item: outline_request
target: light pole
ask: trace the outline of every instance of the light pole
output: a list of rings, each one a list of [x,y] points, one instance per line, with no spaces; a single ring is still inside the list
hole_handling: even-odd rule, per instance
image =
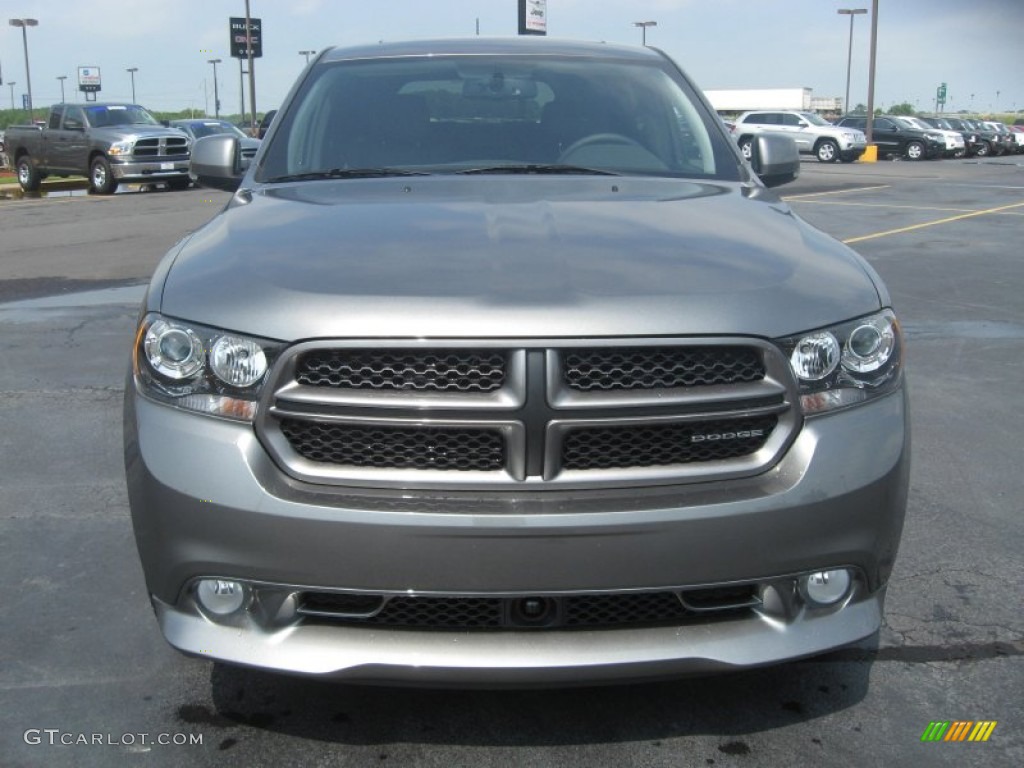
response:
[[[867,14],[867,9],[860,8],[854,9],[838,9],[837,13],[841,15],[849,15],[850,19],[847,72],[846,85],[846,92],[844,104],[844,112],[849,113],[849,101],[852,55],[852,45],[854,21],[855,15]]]
[[[136,67],[128,68],[125,70],[130,74],[131,78],[132,94],[132,101],[133,105],[136,101],[135,80],[135,74],[138,70],[137,66]]]
[[[14,86],[17,84],[13,81],[9,81],[8,84],[10,87],[11,110],[15,110],[14,93]]]
[[[64,82],[67,78],[67,76],[58,76],[56,79],[60,80],[61,94],[61,103],[65,102]]]
[[[258,127],[257,115],[255,81],[254,52],[252,38],[252,26],[250,8],[250,0],[245,0],[246,45],[247,53],[250,100],[251,117],[250,126],[250,136],[256,136]]]
[[[650,20],[648,21],[643,21],[633,22],[633,26],[641,28],[642,34],[642,45],[646,47],[646,29],[649,27],[653,27],[657,26],[657,21]]]
[[[305,55],[306,64],[308,65],[310,56],[316,52],[313,50],[303,50],[298,52],[300,56],[301,55]]]
[[[213,64],[213,71],[215,98],[215,117],[219,119],[219,109],[220,105],[219,98],[219,89],[217,79],[217,64],[223,61],[220,58],[208,60],[208,63]]]
[[[31,83],[28,51],[27,42],[27,28],[37,26],[39,22],[35,19],[25,18],[23,19],[9,19],[9,25],[22,28],[25,64],[28,101],[29,123],[34,121]],[[13,108],[13,96],[12,98],[12,110]]]
[[[874,98],[876,67],[878,12],[878,0],[872,0],[870,48],[869,55],[869,71],[868,94],[866,127],[865,132],[868,146],[873,142]]]

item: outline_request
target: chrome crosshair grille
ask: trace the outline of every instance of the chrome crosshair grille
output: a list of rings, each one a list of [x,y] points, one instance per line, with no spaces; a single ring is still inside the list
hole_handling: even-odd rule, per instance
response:
[[[551,343],[447,341],[443,345],[411,342],[306,342],[287,349],[275,366],[257,417],[257,434],[279,465],[296,478],[323,484],[388,488],[617,487],[693,482],[753,475],[775,464],[800,426],[796,390],[786,360],[777,348],[758,339],[589,340]]]

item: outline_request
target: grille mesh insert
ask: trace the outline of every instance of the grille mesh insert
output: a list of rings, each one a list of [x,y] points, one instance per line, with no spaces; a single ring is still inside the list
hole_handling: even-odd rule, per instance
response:
[[[579,349],[566,351],[563,359],[565,384],[570,388],[579,391],[603,391],[692,387],[761,381],[765,375],[764,364],[758,352],[750,347],[719,346],[699,347],[656,347]]]
[[[374,626],[426,630],[517,630],[592,629],[637,626],[676,625],[691,621],[705,621],[708,614],[688,610],[674,591],[657,592],[578,594],[548,599],[552,609],[549,619],[542,624],[525,623],[515,608],[522,598],[398,596],[385,601],[382,596],[366,595],[362,602],[376,600],[383,604],[379,611],[369,616],[352,615],[353,596],[328,593],[306,592],[300,596],[299,611],[315,610],[321,613],[311,620],[359,626]],[[716,606],[719,613],[724,615],[747,608],[723,601]],[[330,615],[332,608],[336,603],[338,615]]]
[[[451,470],[465,471],[470,470],[494,471],[503,469],[505,462],[504,439],[498,429],[422,427],[368,427],[290,419],[282,419],[281,431],[297,453],[311,461],[358,467]]]
[[[685,617],[688,612],[674,593],[668,592],[658,593],[583,595],[567,600],[565,622],[568,626],[607,626],[629,624],[646,624],[662,622]]]
[[[310,386],[348,389],[444,391],[453,392],[490,392],[501,388],[505,383],[506,365],[505,355],[497,351],[452,350],[318,350],[305,353],[298,358],[295,378],[299,383]]]
[[[562,463],[563,468],[581,470],[646,467],[711,461],[741,457],[754,453],[763,446],[777,423],[776,416],[663,425],[640,425],[597,427],[581,427],[569,430],[563,440]]]
[[[754,589],[752,584],[726,588],[721,595],[715,588],[684,591],[690,604],[699,604],[695,594],[702,593],[701,611],[690,611],[674,591],[579,594],[546,599],[552,610],[547,620],[540,624],[525,623],[516,609],[523,597],[466,597],[398,596],[386,599],[381,595],[348,595],[320,592],[304,592],[299,599],[300,614],[311,610],[321,613],[311,620],[359,626],[374,626],[426,630],[518,630],[591,629],[638,626],[678,625],[688,622],[709,620],[707,610],[724,617],[748,610]],[[357,612],[353,607],[361,608],[372,604],[381,609],[369,616],[350,615]]]

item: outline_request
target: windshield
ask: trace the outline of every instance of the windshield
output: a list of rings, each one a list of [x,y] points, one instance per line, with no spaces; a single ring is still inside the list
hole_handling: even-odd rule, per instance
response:
[[[111,105],[107,106],[93,106],[84,108],[90,125],[94,127],[102,127],[141,124],[146,125],[161,125],[158,121],[143,108],[136,105]]]
[[[901,118],[901,121],[908,124],[912,127],[924,130],[933,130],[933,127],[915,117],[910,117],[908,116]]]
[[[800,113],[802,117],[812,125],[823,126],[831,126],[833,124],[826,120],[816,113]]]
[[[246,134],[232,124],[226,121],[191,121],[184,124],[176,124],[186,126],[193,136],[198,139],[203,137],[220,134],[229,134],[241,138],[246,138]]]
[[[425,173],[590,172],[739,179],[739,163],[713,112],[708,112],[671,65],[534,54],[412,57],[322,63],[314,68],[286,112],[256,174],[257,181],[283,180],[299,175],[338,178],[347,171],[388,170]]]

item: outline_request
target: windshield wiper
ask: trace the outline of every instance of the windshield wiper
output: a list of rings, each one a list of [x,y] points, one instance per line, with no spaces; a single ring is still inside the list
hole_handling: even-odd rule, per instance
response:
[[[555,174],[606,175],[618,176],[622,174],[608,170],[561,164],[510,164],[473,168],[457,171],[457,174]]]
[[[336,168],[327,170],[277,176],[265,180],[266,183],[274,183],[309,180],[339,179],[354,178],[373,178],[407,176],[425,176],[429,173],[392,168],[366,168],[354,169]]]

